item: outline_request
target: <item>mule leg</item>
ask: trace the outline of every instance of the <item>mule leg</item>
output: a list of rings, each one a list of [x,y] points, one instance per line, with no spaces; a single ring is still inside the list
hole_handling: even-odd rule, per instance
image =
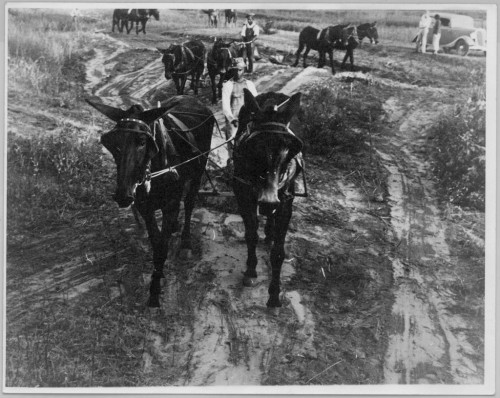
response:
[[[210,75],[211,84],[212,92],[212,104],[216,104],[217,102],[216,85],[216,80],[215,82],[216,76],[214,75]]]
[[[304,44],[300,42],[299,41],[299,46],[298,51],[297,49],[295,56],[296,54],[296,59],[293,65],[291,66],[296,67],[297,67],[298,63],[299,63],[300,55],[304,48]]]
[[[303,67],[306,68],[307,66],[307,57],[310,50],[310,47],[306,47],[306,49],[303,56]]]
[[[351,65],[351,71],[354,71],[354,59],[353,54],[354,50],[350,50],[349,52],[349,56]]]
[[[341,65],[341,69],[344,69],[345,68],[345,64],[349,56],[349,51],[347,50],[344,57]]]
[[[247,254],[246,271],[244,272],[243,285],[248,287],[253,286],[254,281],[257,277],[256,267],[257,263],[256,248],[258,241],[258,231],[257,201],[250,192],[235,185],[235,194],[238,205],[239,211],[243,219],[245,230],[245,239],[247,246]]]
[[[152,275],[150,287],[150,296],[147,305],[150,307],[159,307],[159,296],[161,293],[161,285],[160,280],[165,277],[163,270],[164,263],[167,258],[168,250],[168,241],[164,239],[163,233],[159,229],[156,220],[154,210],[145,209],[147,210],[142,209],[138,209],[145,222],[153,252],[153,259],[154,269]]]
[[[184,224],[181,236],[181,257],[187,259],[191,258],[192,254],[191,237],[191,220],[192,214],[196,201],[201,182],[201,176],[203,171],[200,172],[200,177],[195,179],[191,181],[190,186],[185,198],[184,203]]]
[[[272,271],[271,280],[268,292],[269,292],[269,299],[267,303],[267,307],[281,307],[281,303],[279,299],[280,287],[280,279],[281,269],[285,256],[285,248],[284,250],[285,239],[292,213],[292,207],[293,199],[289,199],[280,206],[276,213],[274,243],[271,252],[271,265]]]
[[[192,80],[192,87],[195,95],[198,95],[198,82],[200,78],[200,74],[198,70],[194,72],[191,78]]]
[[[218,97],[219,99],[222,98],[222,87],[225,74],[220,74],[219,76],[218,89]]]
[[[172,80],[173,78],[174,82],[176,89],[177,95],[181,95],[182,93],[182,88],[181,86],[179,77],[174,77],[173,75]]]
[[[182,95],[184,94],[185,86],[187,79],[187,75],[183,75],[183,76],[180,80],[180,93],[178,94]]]
[[[333,61],[333,51],[331,48],[328,52],[330,60],[330,63],[332,74],[335,74],[334,66]],[[325,63],[326,61],[326,53],[325,55]]]
[[[318,50],[319,59],[318,62],[318,68],[323,68],[323,67],[325,63],[325,54],[322,50]]]
[[[265,231],[265,241],[267,244],[271,244],[274,240],[275,219],[275,215],[271,215],[267,217],[266,223],[264,231]]]

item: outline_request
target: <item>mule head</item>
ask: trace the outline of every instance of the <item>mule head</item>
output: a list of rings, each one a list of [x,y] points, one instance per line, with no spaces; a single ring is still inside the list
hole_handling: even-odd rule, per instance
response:
[[[303,143],[288,128],[291,118],[299,112],[301,92],[289,97],[280,93],[267,93],[254,97],[248,90],[244,88],[244,106],[240,114],[240,127],[245,128],[246,125],[249,131],[241,137],[238,150],[235,146],[235,172],[238,160],[245,165],[240,164],[245,170],[257,191],[257,198],[259,205],[263,205],[270,210],[280,203],[278,192],[288,181],[291,176],[287,172],[290,162],[302,149]],[[242,158],[237,160],[238,155]]]
[[[148,167],[153,157],[158,153],[159,149],[155,141],[154,133],[151,126],[153,122],[164,114],[168,108],[157,108],[145,111],[141,105],[133,105],[127,110],[96,103],[86,100],[89,104],[109,118],[116,122],[116,126],[110,131],[101,136],[101,143],[113,155],[117,168],[117,187],[113,198],[120,207],[128,207],[134,202],[137,187],[146,180]]]
[[[160,18],[160,14],[158,9],[149,9],[148,11],[149,17],[153,16],[157,22]]]
[[[217,72],[221,74],[226,73],[229,69],[231,65],[233,58],[229,43],[225,43],[222,38],[217,38],[214,43],[213,52],[213,58],[216,64]]]
[[[173,44],[172,43],[168,49],[163,49],[157,48],[163,56],[162,58],[162,62],[164,65],[165,71],[164,75],[167,80],[170,80],[175,69],[176,62],[178,62],[178,58],[180,58],[179,49],[180,46]]]
[[[369,25],[368,31],[369,33],[370,42],[377,44],[379,43],[378,38],[379,38],[378,33],[378,31],[376,27],[376,22],[374,22],[370,24]]]

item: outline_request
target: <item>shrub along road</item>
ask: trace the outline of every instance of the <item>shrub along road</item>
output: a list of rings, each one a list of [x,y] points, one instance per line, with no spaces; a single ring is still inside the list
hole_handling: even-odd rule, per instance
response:
[[[269,273],[268,247],[259,245],[259,284],[251,290],[240,284],[246,256],[242,224],[231,198],[204,198],[194,214],[195,258],[185,263],[176,258],[177,236],[173,236],[161,311],[149,311],[144,308],[152,258],[146,238],[141,235],[130,212],[109,206],[88,219],[79,219],[73,227],[44,234],[19,250],[22,243],[14,244],[8,263],[7,305],[8,355],[11,359],[7,385],[30,385],[23,382],[65,386],[118,385],[148,386],[366,384],[482,384],[484,371],[484,244],[484,219],[475,213],[442,211],[424,149],[433,144],[428,129],[440,117],[442,98],[454,93],[450,78],[438,87],[420,69],[430,67],[405,49],[359,50],[356,56],[362,72],[343,72],[331,77],[330,70],[292,68],[266,62],[271,49],[262,47],[263,60],[256,64],[254,78],[258,91],[304,92],[303,106],[313,107],[321,100],[313,94],[326,87],[339,98],[364,99],[373,115],[373,123],[359,127],[351,116],[359,110],[343,108],[340,99],[331,109],[342,113],[348,130],[365,128],[366,139],[354,153],[333,149],[326,155],[306,156],[309,198],[296,200],[287,244],[290,254],[283,271],[284,307],[272,314],[265,308]],[[157,46],[169,37],[149,35],[145,40],[98,34],[92,59],[87,62],[87,95],[97,95],[110,105],[126,107],[137,99],[153,106],[160,98],[174,94],[173,84],[165,82]],[[35,363],[22,354],[36,341],[44,347]],[[91,109],[82,112],[93,117],[104,132],[111,124]],[[35,324],[45,337],[37,341],[26,325]],[[224,164],[225,150],[213,154],[214,161]],[[109,156],[107,171],[111,187],[114,167]],[[22,266],[26,269],[21,282],[12,270]],[[208,105],[210,88],[204,87],[201,97]],[[212,107],[222,127],[220,104]],[[43,304],[44,311],[36,318],[31,314]],[[273,35],[273,43],[279,43],[279,35]],[[215,178],[223,186],[223,178]]]

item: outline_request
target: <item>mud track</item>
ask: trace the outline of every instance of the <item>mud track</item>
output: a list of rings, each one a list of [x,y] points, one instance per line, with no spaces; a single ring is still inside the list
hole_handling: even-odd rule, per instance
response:
[[[440,218],[433,184],[428,178],[428,165],[418,155],[418,148],[425,147],[426,130],[437,117],[438,96],[444,93],[439,89],[420,89],[417,94],[411,85],[398,84],[380,79],[381,89],[395,91],[385,102],[390,139],[380,141],[378,151],[389,172],[388,185],[392,232],[398,240],[397,249],[390,257],[394,282],[394,301],[391,318],[388,323],[388,345],[384,360],[384,382],[389,384],[442,383],[474,384],[483,382],[474,359],[475,353],[466,336],[467,325],[461,317],[446,310],[453,305],[453,294],[439,283],[453,278],[448,269],[453,266],[444,234],[445,227]],[[196,385],[229,384],[260,384],[269,367],[275,347],[283,344],[283,332],[277,322],[267,316],[262,308],[267,292],[269,263],[266,250],[260,248],[259,257],[261,283],[257,289],[241,289],[240,272],[244,266],[245,252],[242,223],[238,216],[215,213],[206,209],[197,213],[197,225],[202,232],[202,263],[207,263],[216,275],[213,282],[217,285],[205,295],[204,304],[196,311],[190,333],[177,332],[191,344],[187,357],[193,370],[180,383]],[[137,72],[121,75],[96,92],[100,96],[150,98],[152,93],[168,86],[162,78],[162,65],[157,60]],[[302,295],[308,294],[294,290],[283,294],[296,325],[296,348],[288,355],[316,358],[315,341],[315,318]],[[278,90],[289,95],[318,80],[330,78],[325,70],[279,69],[262,74],[255,82],[259,92]],[[301,237],[320,249],[336,243],[327,238],[337,235],[333,226],[302,226],[299,231],[289,233],[290,246],[300,245]],[[363,208],[363,196],[353,188],[337,183],[329,190],[316,190],[312,199],[322,194],[328,196],[335,192],[342,197],[343,206]],[[285,265],[283,280],[285,286],[295,271],[293,260]],[[307,211],[310,201],[298,201],[295,217],[300,219]],[[213,109],[221,126],[223,119],[218,105]],[[156,350],[162,353],[162,341],[156,337]],[[221,227],[230,230],[229,238],[220,232]],[[334,205],[332,197],[321,206]],[[270,65],[258,64],[257,71]],[[435,102],[429,102],[429,95],[434,96]],[[165,304],[174,299],[167,295]],[[137,82],[140,89],[132,89]],[[327,213],[327,207],[319,210]]]
[[[292,68],[267,62],[265,58],[256,64],[255,82],[258,92],[279,91],[289,95],[325,81],[339,82],[346,78],[378,85],[385,104],[387,127],[384,136],[375,137],[375,146],[387,173],[387,190],[381,200],[374,201],[343,173],[330,166],[325,159],[311,157],[308,161],[310,198],[296,200],[287,246],[291,254],[284,265],[282,280],[284,307],[271,314],[265,307],[270,274],[269,249],[263,243],[258,246],[258,286],[244,289],[241,282],[246,256],[242,222],[229,198],[204,199],[193,215],[193,235],[196,242],[195,259],[184,263],[176,257],[178,236],[172,238],[161,310],[149,313],[150,325],[142,355],[141,370],[148,385],[190,386],[288,384],[482,384],[483,365],[481,353],[476,353],[468,340],[469,323],[449,310],[453,305],[453,296],[444,286],[453,265],[443,231],[447,228],[439,212],[428,166],[418,152],[426,145],[426,131],[438,114],[429,99],[439,102],[440,89],[418,87],[370,74],[343,72],[332,77],[329,70]],[[138,102],[151,107],[160,99],[174,94],[173,85],[165,81],[159,55],[153,46],[129,44],[102,34],[96,36],[93,59],[87,63],[87,93],[100,98],[109,105],[125,107]],[[121,265],[120,255],[105,247],[93,248],[93,256],[70,262],[59,259],[45,270],[25,279],[26,293],[33,301],[56,273],[68,300],[83,295],[101,282],[88,271],[81,271],[83,265],[112,257],[119,269],[134,266],[133,262],[148,259],[148,241],[139,235],[131,212],[122,211],[116,223],[140,256]],[[213,162],[223,165],[228,154],[223,148],[211,154]],[[149,276],[146,263],[137,281],[146,292]],[[224,125],[220,105],[211,106],[220,126]],[[200,97],[209,104],[210,88],[205,86]],[[66,258],[80,250],[76,247],[65,247]],[[89,233],[82,241],[89,245],[98,238]],[[114,289],[110,300],[122,296],[122,289]],[[221,142],[222,136],[215,131],[213,147]],[[10,314],[19,313],[20,306],[9,306]],[[16,302],[16,292],[8,300]],[[51,287],[52,295],[61,290]]]

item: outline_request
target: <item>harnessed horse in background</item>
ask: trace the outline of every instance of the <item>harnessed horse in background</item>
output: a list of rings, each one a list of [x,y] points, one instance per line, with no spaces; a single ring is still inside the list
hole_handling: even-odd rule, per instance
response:
[[[232,65],[232,60],[238,56],[238,47],[233,43],[225,43],[221,38],[215,40],[212,50],[208,53],[207,60],[207,67],[209,76],[211,81],[212,93],[212,101],[213,105],[217,102],[217,98],[221,98],[222,94],[222,85],[225,79],[229,74],[230,69]],[[216,85],[216,76],[219,76],[219,80]]]
[[[225,16],[225,25],[226,27],[232,23],[236,26],[237,18],[237,14],[235,9],[226,9],[224,10]]]
[[[244,286],[252,286],[257,277],[256,267],[257,263],[256,248],[258,241],[258,223],[257,210],[267,216],[265,231],[267,241],[272,242],[271,257],[272,274],[269,290],[268,307],[280,307],[281,303],[279,299],[281,267],[285,257],[284,243],[292,213],[292,207],[295,191],[295,181],[303,166],[296,156],[302,151],[303,142],[289,130],[288,125],[300,108],[300,92],[290,97],[280,93],[268,92],[254,97],[248,90],[244,89],[244,104],[239,113],[239,126],[235,141],[233,156],[234,168],[233,189],[245,227],[245,237],[248,253],[243,282]]]
[[[198,40],[194,40],[181,44],[173,44],[167,49],[158,49],[163,55],[162,59],[165,69],[165,78],[168,80],[173,79],[178,96],[184,94],[185,84],[189,74],[191,77],[191,83],[190,87],[194,90],[196,96],[198,92],[199,81],[204,71],[204,63],[206,50],[204,44]]]
[[[207,157],[198,155],[210,151],[213,129],[215,120],[212,112],[193,97],[177,96],[163,102],[161,107],[145,111],[140,105],[134,105],[127,110],[87,101],[93,107],[117,123],[111,131],[102,135],[101,142],[113,156],[117,167],[117,186],[114,199],[120,207],[125,208],[133,204],[144,220],[152,247],[154,268],[152,276],[148,306],[159,307],[160,281],[164,276],[163,268],[168,254],[168,245],[170,236],[179,229],[178,217],[181,198],[186,188],[184,225],[181,236],[181,253],[189,256],[191,249],[190,221],[201,179],[206,167]],[[155,214],[156,210],[161,210],[163,216],[161,230],[157,224]],[[175,172],[163,173],[171,167],[176,167]]]
[[[303,57],[303,66],[307,68],[306,60],[310,49],[318,51],[319,55],[318,68],[322,68],[326,62],[326,54],[329,54],[332,74],[335,74],[333,63],[333,51],[336,46],[343,46],[347,47],[349,43],[349,39],[353,37],[357,39],[357,30],[355,26],[348,24],[350,25],[342,25],[330,26],[322,30],[321,31],[310,26],[303,29],[299,35],[299,47],[296,53],[296,62],[292,65],[297,67],[301,53],[305,46],[306,48]]]
[[[136,25],[136,34],[142,31],[144,35],[146,33],[146,23],[152,15],[158,22],[159,18],[159,9],[132,9],[127,17],[127,34],[129,34],[132,29],[135,21]],[[130,21],[130,29],[128,24]]]

